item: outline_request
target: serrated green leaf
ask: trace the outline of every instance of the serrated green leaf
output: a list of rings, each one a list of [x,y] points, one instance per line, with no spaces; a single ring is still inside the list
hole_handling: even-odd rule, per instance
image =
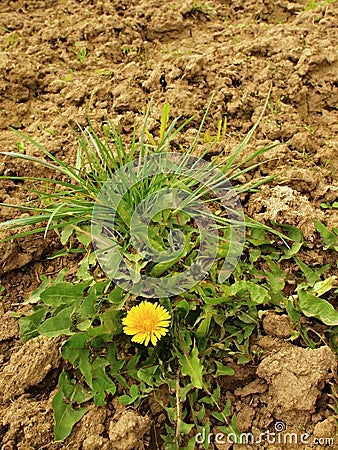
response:
[[[213,298],[209,297],[206,297],[203,299],[206,304],[209,305],[216,305],[228,302],[232,302],[233,300],[228,296],[220,296],[222,297],[217,297]]]
[[[205,416],[206,410],[204,405],[203,403],[198,411],[195,410],[194,413],[198,422],[201,423]]]
[[[124,302],[125,301],[120,301],[126,299],[124,290],[118,286],[116,286],[113,290],[113,291],[109,293],[108,298],[108,300],[112,303],[117,304],[115,305],[119,308],[123,306]]]
[[[110,374],[114,374],[114,375],[120,371],[126,362],[124,358],[118,359],[117,357],[119,353],[120,349],[118,344],[116,343],[110,343],[108,345],[106,357],[110,364],[111,368]]]
[[[196,331],[196,337],[199,338],[207,336],[213,314],[213,309],[207,306],[205,308],[205,317],[203,317]]]
[[[231,403],[230,399],[227,399],[225,406],[223,410],[224,411],[215,411],[210,414],[215,417],[218,420],[224,423],[225,422],[227,421],[227,417],[229,417],[231,410]]]
[[[269,279],[269,289],[271,289],[273,293],[278,293],[283,289],[285,285],[286,273],[279,268],[279,266],[268,257],[265,257],[266,261],[270,268],[271,272],[270,272],[266,270],[264,271],[267,276]]]
[[[231,421],[230,425],[220,426],[216,427],[226,435],[229,436],[229,434],[232,438],[234,443],[238,442],[242,442],[241,434],[242,436],[242,434],[237,425],[237,420],[235,415],[233,415]]]
[[[275,222],[272,222],[272,224],[281,228],[287,232],[287,236],[293,241],[297,243],[301,243],[303,240],[303,235],[302,231],[298,228],[294,226],[287,224],[279,224]]]
[[[90,272],[90,266],[91,260],[94,264],[93,260],[93,256],[92,253],[88,253],[82,260],[79,265],[79,268],[76,274],[77,281],[78,280],[86,281],[93,280],[93,276]]]
[[[63,399],[63,394],[60,390],[54,397],[52,403],[54,414],[55,425],[54,430],[54,437],[55,441],[62,441],[67,438],[70,434],[74,425],[79,422],[88,410],[88,408],[84,407],[78,409],[74,409],[70,404],[66,403]]]
[[[169,261],[161,263],[156,264],[152,269],[150,275],[150,276],[155,277],[159,277],[184,257],[186,256],[186,250],[178,250],[178,251],[171,253],[170,258],[174,258]]]
[[[86,391],[79,385],[73,382],[72,381],[67,373],[63,371],[60,375],[58,385],[59,389],[52,401],[52,408],[53,406],[55,424],[54,431],[54,437],[56,441],[61,441],[67,438],[71,432],[73,427],[84,415],[89,410],[85,407],[77,408],[77,405],[89,400],[92,396],[92,393]]]
[[[188,302],[184,299],[180,301],[179,301],[175,307],[179,312],[183,314],[183,317],[187,317],[186,316],[189,312],[190,307]]]
[[[96,310],[95,305],[97,301],[98,297],[97,293],[93,289],[92,291],[90,290],[87,296],[83,298],[79,306],[76,310],[77,316],[79,320],[84,320],[90,317],[92,317],[96,314]]]
[[[263,287],[255,284],[255,283],[248,281],[238,281],[231,285],[230,292],[231,295],[235,295],[242,292],[248,292],[250,296],[250,300],[255,304],[262,304],[269,301],[270,297],[267,290]]]
[[[202,389],[203,385],[202,375],[203,367],[198,357],[198,349],[195,345],[192,350],[190,355],[179,355],[179,360],[181,365],[181,369],[182,375],[189,376],[193,385],[197,388]]]
[[[300,321],[301,315],[295,308],[291,299],[292,299],[292,297],[286,300],[286,309],[291,320],[296,323]]]
[[[101,322],[105,333],[109,333],[111,336],[115,335],[118,329],[121,328],[120,318],[121,316],[121,311],[116,309],[117,308],[113,307],[108,309],[101,315]]]

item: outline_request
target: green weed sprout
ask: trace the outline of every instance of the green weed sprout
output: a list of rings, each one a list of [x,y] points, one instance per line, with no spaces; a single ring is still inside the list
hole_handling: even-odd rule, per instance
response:
[[[85,47],[81,48],[81,44],[78,42],[76,42],[75,45],[74,49],[73,47],[73,52],[77,57],[79,61],[83,64],[84,64],[86,59],[89,55],[86,48]]]

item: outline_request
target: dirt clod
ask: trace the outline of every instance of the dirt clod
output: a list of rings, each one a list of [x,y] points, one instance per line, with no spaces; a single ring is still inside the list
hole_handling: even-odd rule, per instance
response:
[[[149,431],[151,424],[151,419],[146,416],[141,416],[133,410],[126,410],[117,418],[117,422],[111,421],[109,427],[110,448],[116,450],[132,450],[138,448],[145,433]]]
[[[292,323],[288,316],[284,315],[279,315],[272,312],[266,314],[263,319],[263,328],[266,333],[271,336],[275,336],[281,338],[286,338],[290,337]]]
[[[269,385],[269,393],[271,397],[271,406],[278,407],[285,411],[307,411],[311,412],[314,411],[316,401],[320,393],[323,383],[329,381],[336,371],[337,365],[335,356],[330,348],[325,346],[315,350],[301,348],[290,345],[286,345],[285,347],[265,358],[258,367],[257,372],[258,376],[266,380]]]
[[[58,367],[60,362],[61,357],[59,351],[60,343],[60,339],[53,339],[41,336],[27,342],[12,355],[8,364],[6,364],[3,370],[0,374],[0,391],[3,395],[3,401],[15,398],[26,391],[29,387],[34,386],[40,383],[52,369]]]
[[[314,208],[306,197],[288,186],[276,186],[272,188],[268,186],[264,186],[259,194],[253,195],[250,201],[249,209],[249,214],[255,219],[267,224],[271,221],[279,223],[283,223],[296,226],[301,229],[306,239],[313,239],[313,235],[315,231],[315,227],[313,221],[314,216],[319,220],[323,220],[324,216],[324,212]]]

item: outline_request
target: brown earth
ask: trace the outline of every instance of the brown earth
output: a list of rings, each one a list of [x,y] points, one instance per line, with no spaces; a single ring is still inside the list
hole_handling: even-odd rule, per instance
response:
[[[236,147],[258,117],[271,87],[268,109],[246,151],[251,151],[273,141],[281,142],[269,154],[259,157],[266,163],[240,181],[281,173],[281,177],[256,194],[243,198],[243,203],[250,216],[262,221],[274,220],[299,226],[310,243],[316,240],[311,218],[316,217],[330,227],[337,226],[337,210],[322,211],[320,202],[334,202],[338,196],[338,128],[337,115],[338,81],[337,32],[338,11],[336,3],[320,2],[321,6],[308,10],[309,1],[223,1],[219,0],[168,2],[149,0],[83,1],[69,0],[21,1],[2,0],[0,4],[0,130],[1,150],[12,151],[18,149],[20,138],[7,127],[12,126],[33,137],[55,155],[71,163],[76,159],[76,144],[63,118],[86,127],[89,111],[94,124],[100,124],[109,116],[127,134],[131,132],[135,119],[140,120],[151,101],[151,126],[156,128],[163,103],[170,102],[172,118],[180,115],[188,117],[205,108],[213,94],[213,100],[206,127],[214,135],[218,119],[226,116],[228,123],[226,140],[221,145],[228,153]],[[51,404],[61,366],[58,340],[42,338],[21,344],[14,312],[22,312],[28,307],[22,304],[30,292],[38,286],[40,274],[55,275],[63,266],[75,270],[78,260],[72,256],[62,259],[46,259],[61,246],[54,235],[44,240],[40,235],[2,244],[0,262],[1,285],[6,288],[0,307],[0,444],[2,449],[114,449],[161,448],[158,430],[163,429],[164,414],[150,402],[146,417],[122,408],[116,402],[101,408],[93,408],[75,428],[71,436],[62,444],[53,443],[53,419]],[[288,432],[300,433],[304,430],[311,435],[309,443],[291,448],[314,449],[313,438],[333,438],[335,433],[335,424],[330,407],[329,386],[336,371],[336,357],[327,345],[311,351],[290,342],[290,325],[287,317],[270,314],[264,317],[261,336],[252,343],[252,348],[265,353],[257,365],[240,366],[229,360],[237,375],[224,379],[223,394],[232,399],[240,430],[258,435],[286,423]],[[25,202],[27,195],[20,182],[1,180],[0,202],[17,204]],[[42,175],[40,167],[2,157],[0,175]],[[292,447],[282,444],[232,445],[213,442],[209,448],[241,450],[248,449],[282,449]],[[313,265],[326,263],[324,255],[315,249],[307,255]],[[2,207],[0,220],[7,220],[22,213]],[[39,155],[37,148],[26,144],[26,154]],[[77,56],[81,49],[86,49],[87,55],[82,63]],[[182,138],[184,145],[192,137],[189,129]],[[167,83],[166,89],[159,82],[163,74]],[[320,448],[336,448],[322,444]]]

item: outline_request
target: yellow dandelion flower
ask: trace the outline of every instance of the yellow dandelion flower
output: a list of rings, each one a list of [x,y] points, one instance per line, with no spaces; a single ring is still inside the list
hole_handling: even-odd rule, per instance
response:
[[[149,340],[155,346],[158,340],[167,333],[170,320],[170,315],[166,309],[157,303],[154,304],[146,301],[143,301],[138,305],[131,308],[126,317],[122,320],[124,333],[128,335],[134,335],[131,341],[148,346]]]

